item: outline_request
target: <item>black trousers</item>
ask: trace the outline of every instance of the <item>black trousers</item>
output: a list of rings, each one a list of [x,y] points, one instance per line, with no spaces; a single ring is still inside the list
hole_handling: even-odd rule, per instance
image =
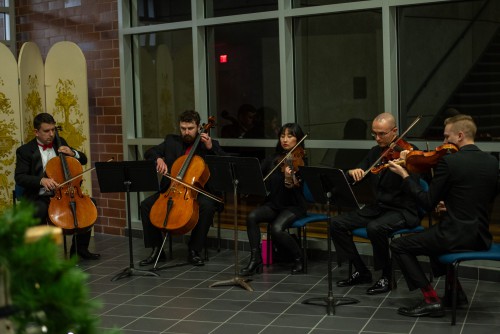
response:
[[[357,228],[366,227],[368,236],[373,248],[374,269],[377,270],[390,268],[389,240],[388,237],[392,232],[406,227],[406,221],[403,215],[396,211],[391,211],[383,210],[379,213],[372,216],[366,216],[360,215],[358,211],[353,211],[337,216],[331,218],[331,230],[332,240],[336,250],[339,260],[362,261],[354,242],[351,231]]]
[[[197,198],[199,209],[199,218],[197,223],[191,232],[191,235],[188,244],[189,249],[199,252],[203,249],[210,228],[212,224],[215,213],[219,207],[217,202],[201,194],[199,194]],[[150,212],[152,207],[160,195],[160,193],[158,192],[142,201],[140,207],[144,238],[144,243],[146,248],[159,247],[162,245],[163,239],[163,235],[162,231],[153,225],[149,217]]]
[[[34,204],[35,208],[35,218],[40,218],[40,225],[45,225],[48,220],[48,212],[50,201],[50,197],[46,196],[42,196],[35,200],[29,200]],[[75,251],[75,245],[78,250],[87,250],[90,242],[91,236],[91,229],[86,230],[78,232],[73,234],[72,240],[71,251]],[[94,203],[95,204],[94,198],[91,198]]]
[[[288,210],[277,211],[265,205],[262,205],[251,211],[247,218],[247,233],[250,246],[251,249],[256,249],[260,247],[261,239],[261,235],[259,225],[261,223],[269,223],[271,227],[271,234],[272,240],[284,248],[296,258],[302,257],[301,249],[287,230],[297,218],[296,214]]]

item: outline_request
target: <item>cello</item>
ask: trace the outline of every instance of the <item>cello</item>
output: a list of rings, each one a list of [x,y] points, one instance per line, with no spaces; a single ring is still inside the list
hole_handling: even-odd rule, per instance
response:
[[[80,187],[82,180],[81,176],[83,169],[82,165],[76,158],[68,156],[61,152],[57,156],[48,161],[45,172],[47,176],[57,182],[59,185],[55,191],[55,195],[51,197],[48,212],[49,218],[53,224],[65,230],[84,230],[89,228],[93,225],[97,218],[97,208],[88,195],[84,195]],[[61,140],[58,134],[58,129],[62,128],[56,126],[55,133],[55,141],[57,148],[61,147]],[[71,176],[80,174],[80,177],[75,178]]]
[[[161,194],[155,202],[150,211],[150,219],[152,224],[156,227],[163,230],[167,230],[172,234],[184,234],[192,230],[198,221],[199,211],[196,188],[203,188],[210,176],[210,172],[203,159],[199,156],[194,154],[201,138],[199,134],[188,154],[180,157],[176,159],[171,168],[171,176],[165,175],[171,179],[171,183],[167,191]],[[215,127],[215,119],[212,115],[208,120],[208,123],[202,126],[201,131],[208,132],[209,129]]]

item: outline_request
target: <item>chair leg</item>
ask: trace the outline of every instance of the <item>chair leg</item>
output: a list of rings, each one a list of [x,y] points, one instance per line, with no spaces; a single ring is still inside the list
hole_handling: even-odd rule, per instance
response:
[[[217,252],[220,252],[221,248],[221,213],[222,212],[218,211],[217,215],[218,219],[217,217],[218,224],[217,225]]]
[[[270,224],[268,224],[267,227],[267,241],[266,245],[267,249],[266,260],[267,260],[266,267],[269,267],[271,260],[271,254],[272,250],[271,243],[271,231]]]
[[[307,232],[306,227],[305,225],[302,229],[302,241],[303,255],[304,273],[307,274],[308,270],[308,251],[307,236]]]
[[[173,258],[173,252],[172,237],[171,233],[166,232],[169,234],[167,234],[169,245],[169,257],[171,261]]]
[[[458,270],[460,262],[458,261],[452,265],[452,319],[451,324],[452,326],[456,324],[456,317],[457,297],[457,290]]]

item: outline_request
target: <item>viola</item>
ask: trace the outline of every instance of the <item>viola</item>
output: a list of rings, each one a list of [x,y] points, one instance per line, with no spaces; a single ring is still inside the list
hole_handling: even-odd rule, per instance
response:
[[[281,170],[285,175],[284,183],[286,188],[291,188],[298,187],[300,183],[298,178],[296,174],[300,166],[305,166],[303,159],[305,155],[305,151],[303,147],[299,146],[290,154],[286,157]],[[288,174],[284,172],[288,166],[292,172]]]
[[[66,230],[78,230],[90,228],[97,219],[97,209],[95,205],[88,195],[83,194],[81,188],[83,167],[76,158],[67,156],[63,153],[59,153],[59,155],[49,160],[46,166],[46,175],[54,180],[60,185],[55,191],[55,195],[51,198],[48,210],[48,214],[51,221],[54,225]],[[55,142],[57,147],[61,147],[61,140],[58,134],[58,128],[56,128],[55,135]],[[76,175],[80,175],[80,177],[72,177]]]
[[[388,166],[388,161],[397,161],[400,157],[400,152],[404,150],[413,151],[413,146],[401,138],[400,138],[395,141],[382,153],[382,157],[379,163],[375,165],[370,168],[370,172],[374,174],[378,174]]]
[[[172,234],[184,234],[192,230],[198,221],[199,213],[199,208],[197,200],[197,192],[192,188],[203,188],[210,176],[210,172],[203,159],[199,156],[194,154],[202,136],[198,135],[188,155],[184,155],[176,159],[171,168],[171,184],[167,191],[161,194],[152,207],[150,214],[151,223],[156,227],[163,230],[167,230]],[[212,115],[207,122],[200,130],[206,132],[211,128],[215,127],[215,119]]]
[[[427,172],[432,168],[436,166],[441,157],[447,154],[455,153],[458,151],[458,147],[454,144],[448,143],[437,147],[434,151],[421,151],[417,150],[411,151],[407,154],[406,159],[401,159],[393,160],[393,162],[398,164],[405,165],[406,169],[412,173],[423,173]],[[379,172],[389,167],[389,163],[385,163],[385,164],[378,166],[376,170],[371,172],[375,174],[381,173]]]

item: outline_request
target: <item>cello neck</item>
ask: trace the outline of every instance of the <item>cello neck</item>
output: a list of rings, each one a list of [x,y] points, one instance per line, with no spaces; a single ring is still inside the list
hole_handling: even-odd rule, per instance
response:
[[[191,147],[190,151],[179,172],[176,177],[177,179],[182,180],[189,166],[192,159],[201,139],[200,135],[198,135],[195,140]]]

